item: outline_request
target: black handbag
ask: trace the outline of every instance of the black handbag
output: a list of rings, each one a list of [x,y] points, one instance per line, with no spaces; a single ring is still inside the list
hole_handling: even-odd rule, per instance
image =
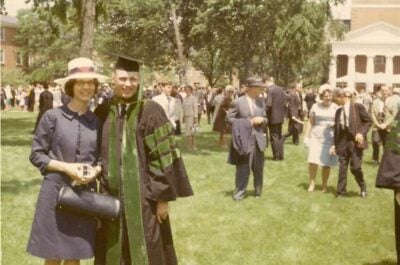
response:
[[[57,208],[68,211],[74,212],[80,214],[94,217],[98,217],[104,219],[118,219],[120,212],[120,201],[116,198],[98,193],[80,189],[65,185],[60,190],[58,194],[57,203]]]

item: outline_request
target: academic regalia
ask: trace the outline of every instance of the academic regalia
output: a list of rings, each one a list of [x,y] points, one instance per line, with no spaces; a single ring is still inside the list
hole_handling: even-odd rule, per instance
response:
[[[394,195],[400,188],[400,166],[399,168],[400,160],[400,112],[398,112],[396,117],[392,125],[391,130],[388,135],[386,143],[384,149],[384,151],[377,175],[376,183],[376,187],[390,189],[394,190]],[[395,233],[398,265],[400,263],[400,207],[399,202],[394,199],[395,230]]]
[[[178,264],[173,244],[170,225],[168,217],[161,225],[156,221],[156,207],[158,201],[172,201],[179,197],[184,197],[193,195],[186,171],[174,138],[171,124],[161,106],[152,100],[138,101],[129,104],[125,116],[122,105],[114,100],[109,104],[100,105],[95,112],[103,122],[102,151],[102,166],[101,187],[103,191],[120,198],[123,206],[120,220],[102,223],[102,228],[98,235],[98,241],[101,245],[97,245],[95,264],[131,264],[168,265]]]

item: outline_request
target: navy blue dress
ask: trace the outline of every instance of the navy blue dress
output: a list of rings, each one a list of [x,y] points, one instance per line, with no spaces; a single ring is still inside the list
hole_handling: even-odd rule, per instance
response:
[[[46,259],[55,259],[59,260],[72,259],[87,259],[93,257],[94,250],[95,232],[97,223],[96,219],[62,211],[56,208],[56,201],[58,192],[63,185],[70,185],[71,179],[62,173],[47,171],[46,169],[51,159],[72,163],[86,163],[96,165],[98,158],[98,139],[100,124],[96,116],[88,110],[83,116],[71,111],[66,105],[48,111],[42,116],[34,136],[30,158],[31,163],[37,167],[44,177],[38,199],[27,250],[31,254]],[[95,182],[81,188],[88,189],[95,187]]]

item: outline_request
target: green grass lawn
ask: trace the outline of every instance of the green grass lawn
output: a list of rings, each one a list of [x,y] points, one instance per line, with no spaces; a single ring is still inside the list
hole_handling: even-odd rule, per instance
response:
[[[343,199],[335,199],[335,188],[337,180],[337,167],[332,170],[327,194],[320,192],[320,184],[315,192],[307,193],[308,179],[306,157],[306,149],[302,146],[295,146],[289,143],[285,144],[285,161],[279,162],[271,161],[271,148],[265,152],[266,159],[263,195],[259,200],[253,197],[252,177],[250,180],[248,196],[242,202],[234,202],[231,197],[234,186],[234,167],[226,163],[227,151],[217,147],[217,137],[202,120],[203,130],[197,138],[198,152],[186,152],[183,147],[183,156],[195,194],[195,196],[171,203],[171,220],[177,254],[181,265],[256,265],[260,264],[285,265],[299,264],[316,265],[392,265],[396,264],[393,224],[393,196],[390,191],[375,189],[374,185],[377,168],[371,165],[371,147],[364,155],[364,167],[369,194],[366,199],[360,199],[358,187],[352,175],[348,177],[348,197]],[[2,265],[29,265],[42,264],[42,260],[28,255],[25,251],[41,179],[39,171],[31,165],[28,159],[36,113],[14,112],[2,112],[1,123],[1,242]],[[83,261],[83,265],[92,264],[92,261]],[[185,139],[179,138],[182,147]]]

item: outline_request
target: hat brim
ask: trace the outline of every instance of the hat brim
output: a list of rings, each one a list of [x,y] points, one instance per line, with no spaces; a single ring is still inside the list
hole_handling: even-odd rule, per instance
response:
[[[64,86],[69,80],[78,79],[96,79],[101,83],[105,82],[111,78],[108,77],[100,74],[94,73],[78,73],[67,76],[67,77],[54,80],[55,83]]]
[[[267,86],[263,84],[258,84],[254,85],[248,85],[247,88],[267,88]]]

